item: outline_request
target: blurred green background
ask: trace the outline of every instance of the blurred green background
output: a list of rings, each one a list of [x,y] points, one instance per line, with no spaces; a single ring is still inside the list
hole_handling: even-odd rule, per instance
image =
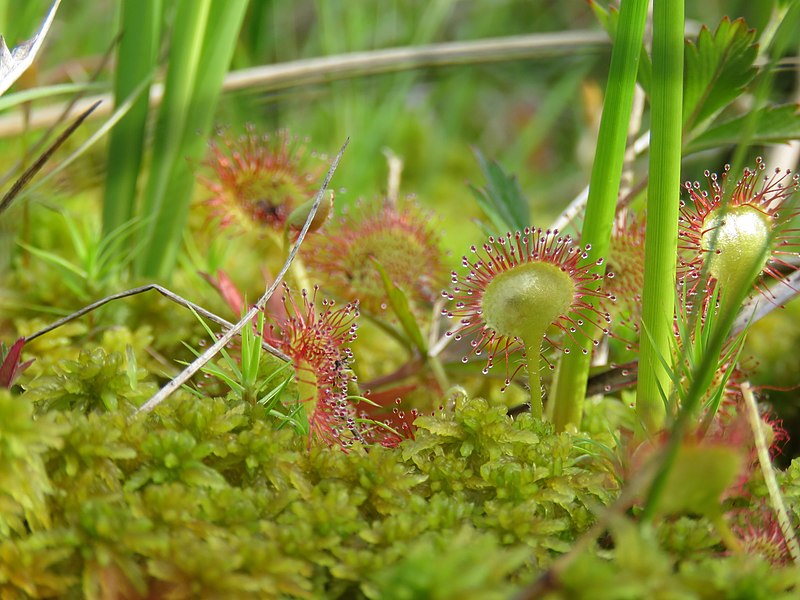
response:
[[[457,252],[478,233],[468,218],[476,213],[464,181],[481,181],[471,149],[476,147],[517,175],[531,203],[535,225],[546,226],[585,185],[591,163],[609,50],[595,44],[544,57],[417,69],[300,86],[287,85],[266,92],[257,85],[222,95],[215,122],[238,132],[247,121],[266,133],[282,126],[311,139],[311,147],[332,154],[348,135],[352,141],[335,181],[341,204],[385,191],[387,169],[382,150],[387,147],[404,161],[402,192],[417,194],[421,201],[447,214],[446,244]],[[351,52],[549,32],[600,30],[587,3],[516,0],[462,1],[455,0],[358,2],[333,1],[299,2],[251,0],[231,67],[237,69]],[[51,34],[33,73],[21,85],[39,85],[88,80],[115,39],[120,2],[63,3]],[[687,18],[714,27],[723,16],[744,17],[751,27],[761,27],[769,15],[768,2],[713,1],[687,4]],[[0,2],[0,27],[10,44],[29,37],[48,8],[48,0],[22,2]],[[96,154],[85,157],[70,176],[84,184],[101,178],[103,146],[96,146]],[[23,136],[3,137],[3,146],[11,153],[36,139],[36,131]],[[101,85],[110,86],[114,65],[110,64],[97,76]],[[165,33],[161,51],[164,55],[168,38]],[[171,2],[165,2],[168,23]],[[36,102],[34,110],[52,101]]]

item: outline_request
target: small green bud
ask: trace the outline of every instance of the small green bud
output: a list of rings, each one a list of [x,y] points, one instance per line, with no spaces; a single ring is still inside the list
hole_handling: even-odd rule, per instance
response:
[[[334,201],[334,192],[330,191],[329,195],[323,196],[318,209],[312,220],[308,231],[313,232],[321,229],[332,212]],[[292,211],[288,217],[286,223],[286,228],[287,232],[291,230],[300,231],[305,223],[312,208],[314,203],[314,198],[302,204]]]
[[[708,253],[707,263],[709,274],[725,285],[750,285],[748,279],[754,276],[765,264],[769,256],[772,224],[770,216],[749,205],[729,207],[725,212],[720,208],[711,212],[707,221],[707,231],[703,234],[701,242],[702,249]]]

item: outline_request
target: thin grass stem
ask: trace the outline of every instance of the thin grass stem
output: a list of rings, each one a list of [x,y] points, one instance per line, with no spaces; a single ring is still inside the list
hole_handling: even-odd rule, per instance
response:
[[[740,387],[745,403],[748,420],[754,437],[759,463],[768,491],[771,503],[774,510],[790,556],[795,564],[800,564],[800,546],[785,505],[770,457],[769,450],[763,428],[763,422],[759,414],[757,405],[750,382],[744,382]]]
[[[666,415],[662,393],[669,395],[671,381],[667,366],[672,352],[676,274],[681,156],[684,31],[684,0],[654,0],[653,29],[653,77],[651,97],[651,142],[647,207],[647,225],[645,237],[645,263],[642,318],[642,328],[649,333],[641,338],[639,373],[637,392],[637,414],[649,432],[655,432],[663,426]]]
[[[621,4],[618,27],[612,51],[610,69],[596,152],[591,176],[584,223],[581,236],[581,243],[591,245],[590,258],[594,261],[607,254],[621,179],[638,66],[643,41],[648,5],[648,0],[629,0]],[[591,339],[586,339],[581,346],[569,340],[574,350],[561,357],[554,385],[550,395],[548,413],[553,415],[557,430],[562,430],[569,424],[580,426],[590,363]]]
[[[143,81],[147,82],[136,100],[111,132],[108,149],[106,181],[103,205],[103,230],[106,235],[134,217],[137,181],[144,151],[145,128],[148,116],[150,82],[157,60],[161,26],[162,0],[149,0],[145,2],[123,2],[121,6],[120,27],[122,36],[118,47],[114,86],[114,104],[118,109]]]
[[[598,53],[609,46],[608,36],[604,32],[578,30],[505,37],[463,42],[450,42],[412,47],[403,47],[357,52],[298,60],[237,70],[227,74],[224,79],[223,90],[230,91],[257,88],[263,91],[273,91],[381,74],[416,69],[502,62],[567,55],[572,56],[577,52]],[[50,125],[63,111],[63,104],[34,109],[30,116],[28,127],[34,129]],[[0,138],[17,135],[25,131],[25,124],[19,114],[0,116]],[[96,116],[100,117],[110,115],[113,98],[109,93],[81,100],[70,114],[75,114],[99,99],[105,103]],[[155,83],[150,90],[150,106],[155,107],[164,103],[164,84]]]

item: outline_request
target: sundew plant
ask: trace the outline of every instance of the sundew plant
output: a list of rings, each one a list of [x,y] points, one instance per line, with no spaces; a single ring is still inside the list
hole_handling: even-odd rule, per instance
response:
[[[797,1],[688,3],[677,0],[594,2],[269,2],[265,0],[163,0],[85,3],[38,1],[0,4],[0,151],[4,159],[0,205],[0,598],[499,598],[795,598],[800,592],[800,463],[797,459],[800,220],[800,5]]]

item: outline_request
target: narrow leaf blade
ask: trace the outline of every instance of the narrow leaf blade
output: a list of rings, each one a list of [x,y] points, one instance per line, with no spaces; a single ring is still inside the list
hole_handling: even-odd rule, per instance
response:
[[[528,202],[521,190],[516,176],[505,173],[500,165],[495,161],[488,161],[477,148],[475,154],[481,170],[487,182],[484,188],[471,187],[482,209],[498,229],[498,233],[504,233],[508,231],[521,231],[530,224]]]
[[[410,309],[408,300],[404,292],[398,287],[393,282],[384,268],[378,261],[373,258],[373,263],[380,275],[391,307],[398,319],[405,333],[423,356],[427,355],[427,345],[416,319]]]
[[[722,146],[733,145],[740,143],[742,133],[745,129],[745,124],[750,120],[755,123],[755,129],[747,141],[751,144],[770,144],[783,143],[800,138],[800,106],[793,104],[762,108],[754,115],[750,114],[742,116],[714,125],[689,141],[686,147],[686,153],[691,153]]]

